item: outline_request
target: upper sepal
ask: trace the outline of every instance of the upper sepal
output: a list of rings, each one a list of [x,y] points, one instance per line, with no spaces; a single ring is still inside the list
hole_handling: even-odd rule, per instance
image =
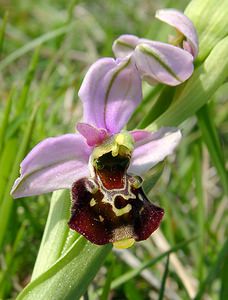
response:
[[[88,71],[83,81],[79,92],[79,96],[82,101],[84,110],[83,118],[83,122],[87,123],[95,127],[104,129],[109,133],[114,134],[121,131],[129,119],[131,115],[141,100],[142,96],[141,84],[141,80],[134,63],[131,58],[120,59],[102,58],[93,64]]]

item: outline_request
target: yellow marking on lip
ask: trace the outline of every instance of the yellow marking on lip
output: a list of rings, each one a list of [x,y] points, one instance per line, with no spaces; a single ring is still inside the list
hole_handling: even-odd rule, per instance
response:
[[[143,212],[144,208],[145,207],[141,207],[140,211],[138,212],[141,214]]]
[[[144,198],[143,197],[139,192],[138,197],[141,201],[144,201]]]
[[[93,197],[90,201],[90,206],[93,207],[96,203],[95,199]]]
[[[120,145],[124,144],[125,138],[124,134],[121,133],[117,135],[115,139],[116,143]]]
[[[131,211],[132,207],[132,206],[131,204],[127,204],[126,206],[120,209],[117,208],[113,205],[112,207],[113,211],[116,215],[117,216],[122,216],[122,215],[127,213]]]
[[[134,180],[132,184],[133,187],[137,189],[141,187],[142,186],[142,182],[144,182],[141,180],[143,179],[138,176],[134,176],[133,180],[134,178]]]
[[[132,238],[127,238],[129,239],[125,239],[117,241],[113,243],[113,246],[118,249],[125,249],[131,247],[135,242],[136,241]]]
[[[104,220],[104,218],[100,215],[99,214],[99,218],[102,223]]]

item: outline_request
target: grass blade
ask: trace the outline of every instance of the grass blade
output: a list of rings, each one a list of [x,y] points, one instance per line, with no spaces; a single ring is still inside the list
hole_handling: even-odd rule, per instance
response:
[[[193,115],[204,105],[209,101],[214,92],[215,92],[228,76],[228,58],[227,54],[228,40],[228,36],[218,43],[208,56],[203,65],[201,65],[197,68],[195,70],[192,76],[184,85],[177,88],[177,92],[172,104],[158,119],[156,119],[155,123],[147,127],[148,130],[153,130],[156,128],[163,126],[177,126],[188,118]]]
[[[8,97],[5,109],[3,116],[2,124],[0,128],[0,155],[3,148],[3,145],[5,140],[6,132],[9,121],[10,114],[12,106],[12,101],[14,90],[15,89],[12,89]]]
[[[191,239],[178,244],[162,254],[157,257],[143,263],[142,264],[140,267],[130,271],[124,274],[118,278],[113,281],[111,285],[111,288],[114,289],[118,287],[126,282],[131,279],[137,276],[146,268],[150,267],[155,264],[168,255],[173,252],[175,252],[187,245],[191,242],[195,240],[195,238],[193,238]]]
[[[1,275],[0,282],[0,299],[5,299],[5,291],[6,287],[5,283],[6,283],[10,284],[12,280],[12,274],[11,274],[13,269],[12,266],[14,262],[14,259],[16,255],[20,244],[22,240],[25,236],[26,225],[27,224],[23,223],[22,224],[18,231],[14,242],[12,247],[9,254],[9,251],[6,256],[6,271],[5,269],[2,277]]]
[[[214,120],[210,111],[210,106],[206,105],[200,109],[197,113],[198,122],[202,135],[203,140],[207,146],[212,161],[217,170],[219,177],[220,175],[221,182],[226,193],[228,196],[228,173],[227,173],[225,161],[221,145],[219,139]]]
[[[27,74],[25,80],[24,86],[23,86],[21,94],[18,101],[17,110],[16,115],[20,115],[23,111],[25,109],[26,103],[28,96],[29,89],[35,73],[39,55],[39,48],[37,48],[34,53],[31,60],[30,64],[28,68]]]
[[[14,61],[23,55],[36,48],[42,44],[52,39],[54,39],[68,32],[73,29],[74,25],[74,22],[73,24],[69,24],[61,27],[52,31],[46,33],[28,43],[24,46],[20,48],[6,57],[5,59],[0,62],[0,71],[1,71]]]
[[[137,122],[134,122],[138,119],[139,119],[140,114],[144,116],[144,111],[146,106],[146,109],[150,103],[153,103],[154,99],[156,99],[162,90],[163,88],[164,87],[160,84],[158,84],[150,89],[145,96],[136,109],[133,113],[129,122],[128,123],[128,128],[130,128],[135,129]]]
[[[29,120],[27,128],[23,138],[21,144],[20,148],[16,156],[14,165],[12,169],[11,175],[5,190],[3,201],[1,205],[0,214],[0,249],[2,248],[4,237],[7,232],[7,228],[13,204],[13,200],[11,196],[10,195],[10,191],[14,182],[18,175],[18,171],[20,163],[24,157],[28,147],[32,133],[34,128],[36,115],[38,107],[36,107],[33,112],[30,120]]]
[[[150,124],[155,120],[169,107],[171,103],[175,92],[175,88],[173,87],[164,87],[162,91],[158,98],[155,101],[152,106],[150,110],[142,120],[137,127],[138,128],[144,128]]]
[[[110,268],[109,268],[107,272],[108,272],[106,280],[102,290],[102,293],[99,299],[102,300],[108,300],[108,298],[111,286],[111,282],[112,280],[113,274],[115,263],[114,257],[112,263],[112,264]]]
[[[4,149],[1,156],[0,163],[1,176],[0,177],[0,207],[3,200],[4,191],[10,176],[15,159],[16,153],[17,155],[18,140],[15,138],[7,140],[7,141],[4,147]]]
[[[165,286],[166,281],[168,276],[169,266],[169,256],[168,254],[167,258],[164,272],[162,280],[161,287],[159,295],[159,298],[157,299],[162,300],[164,296]]]
[[[197,228],[198,232],[198,256],[197,254],[198,262],[198,276],[199,282],[201,282],[203,278],[203,270],[204,268],[203,263],[205,255],[204,252],[204,228],[205,220],[204,193],[202,180],[203,176],[202,167],[202,157],[200,151],[201,150],[199,145],[195,145],[194,150],[194,155],[195,159],[194,164],[194,172],[195,186],[197,202],[197,218],[198,224]]]
[[[228,287],[227,283],[228,273],[228,259],[226,259],[221,272],[221,283],[220,294],[220,298],[218,299],[223,300],[227,300],[228,296]]]
[[[8,12],[6,11],[4,15],[0,30],[0,57],[1,59],[3,48],[4,40],[5,36],[5,32],[8,19]]]
[[[210,288],[214,280],[217,278],[221,271],[225,263],[228,259],[228,239],[227,239],[219,253],[217,259],[214,264],[209,271],[209,272],[206,278],[202,284],[194,300],[200,300],[208,288]]]

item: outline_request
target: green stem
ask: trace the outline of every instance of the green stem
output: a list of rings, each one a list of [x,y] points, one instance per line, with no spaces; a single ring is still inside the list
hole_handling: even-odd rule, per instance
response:
[[[56,262],[60,257],[66,241],[69,232],[69,228],[67,225],[67,220],[69,219],[70,205],[70,196],[68,190],[61,190],[53,193],[51,200],[49,213],[44,232],[42,240],[36,261],[33,272],[31,281],[32,281],[47,270],[48,270],[50,266]]]

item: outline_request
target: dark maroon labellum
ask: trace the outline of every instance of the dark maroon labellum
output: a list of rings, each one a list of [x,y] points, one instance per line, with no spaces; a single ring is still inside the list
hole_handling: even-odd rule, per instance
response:
[[[75,230],[86,237],[90,242],[100,245],[125,239],[132,238],[138,241],[145,240],[158,228],[164,213],[163,209],[156,206],[148,201],[141,187],[142,180],[140,177],[127,174],[126,171],[129,165],[130,158],[125,156],[116,155],[114,158],[111,153],[105,154],[96,161],[95,172],[94,178],[83,178],[74,183],[72,187],[72,205],[71,218],[69,222],[70,228]]]

